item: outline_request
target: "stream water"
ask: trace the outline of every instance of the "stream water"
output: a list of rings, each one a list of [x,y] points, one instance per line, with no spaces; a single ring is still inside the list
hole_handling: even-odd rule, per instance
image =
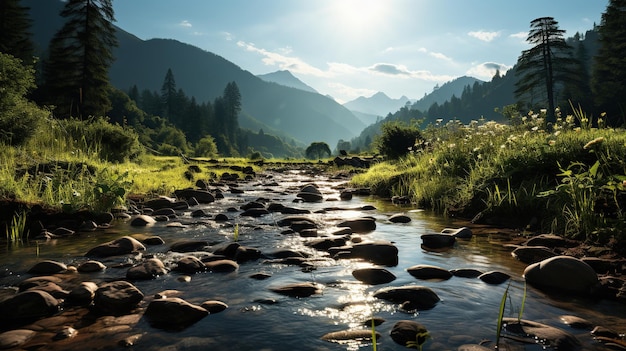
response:
[[[447,269],[475,268],[485,272],[495,270],[512,275],[505,316],[517,317],[524,293],[523,271],[526,265],[514,259],[503,246],[497,228],[467,240],[458,240],[452,249],[440,252],[427,251],[421,248],[420,234],[440,232],[444,228],[462,225],[453,221],[408,207],[398,207],[374,197],[355,197],[348,201],[326,201],[319,203],[293,203],[298,189],[308,183],[315,183],[327,199],[340,197],[336,187],[341,181],[290,171],[240,184],[243,194],[225,193],[225,198],[208,205],[196,206],[212,214],[225,213],[226,208],[239,206],[261,197],[290,206],[312,210],[308,216],[323,224],[319,234],[334,232],[337,223],[346,219],[367,216],[376,217],[376,231],[359,235],[365,240],[389,240],[400,250],[398,266],[384,267],[398,278],[393,282],[375,286],[363,284],[351,276],[353,270],[374,265],[358,260],[332,260],[326,253],[314,250],[304,245],[307,239],[296,235],[283,235],[276,222],[287,215],[275,213],[257,218],[242,217],[235,213],[227,213],[231,219],[226,226],[209,220],[201,224],[191,218],[190,211],[181,212],[177,220],[188,224],[183,227],[168,227],[163,223],[145,227],[130,227],[127,222],[117,222],[111,230],[80,234],[81,236],[22,246],[0,254],[0,287],[11,285],[30,275],[24,273],[41,259],[57,260],[68,264],[84,260],[84,254],[92,247],[121,236],[140,233],[159,236],[169,243],[179,239],[202,239],[214,243],[234,240],[234,223],[239,226],[239,244],[260,249],[264,253],[285,249],[305,251],[317,258],[315,270],[307,271],[298,266],[265,263],[263,259],[240,264],[238,271],[231,273],[204,273],[192,275],[190,283],[177,280],[182,274],[172,272],[153,280],[132,282],[148,297],[167,289],[181,290],[183,299],[198,305],[207,300],[221,300],[230,307],[219,313],[210,315],[181,331],[166,331],[152,327],[142,318],[133,328],[133,333],[145,334],[133,350],[373,350],[371,341],[352,341],[341,344],[320,340],[321,336],[330,332],[348,329],[368,329],[362,322],[374,316],[387,320],[375,329],[382,335],[377,344],[377,350],[405,350],[388,336],[392,326],[399,320],[414,320],[426,326],[432,338],[424,344],[424,350],[456,350],[462,344],[477,344],[484,340],[492,340],[488,346],[493,348],[500,302],[508,283],[493,286],[478,279],[454,277],[444,281],[418,280],[407,273],[406,268],[419,264],[434,265]],[[610,350],[591,338],[589,330],[572,329],[559,320],[561,315],[574,315],[620,332],[626,331],[626,307],[621,302],[549,295],[528,286],[523,318],[561,328],[575,335],[582,343],[581,350]],[[373,297],[373,293],[384,286],[427,285],[442,299],[433,309],[410,314],[400,311],[399,306]],[[269,289],[296,282],[314,282],[323,286],[322,293],[305,298],[294,298],[276,294]],[[123,278],[126,270],[110,268],[102,273],[86,275],[85,280],[102,281]],[[375,211],[342,210],[313,213],[328,206],[358,208],[373,204]],[[405,224],[393,224],[387,218],[395,213],[407,213],[413,221]],[[148,252],[167,261],[167,245],[148,247]],[[518,344],[514,350],[542,350],[544,346]],[[249,276],[260,271],[272,275],[266,280],[253,280]],[[271,181],[280,186],[264,186]]]

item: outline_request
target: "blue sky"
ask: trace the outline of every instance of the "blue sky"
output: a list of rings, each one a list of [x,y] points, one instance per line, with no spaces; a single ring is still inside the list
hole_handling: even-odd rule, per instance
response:
[[[497,66],[502,72],[514,65],[521,52],[529,47],[525,41],[531,19],[548,16],[554,17],[568,37],[592,28],[594,23],[599,24],[609,0],[328,0],[119,0],[113,2],[117,26],[143,39],[160,38],[175,39],[217,54],[254,74],[263,74],[280,70],[289,70],[297,77],[323,94],[331,95],[341,103],[381,91],[395,99],[403,95],[416,100],[433,90],[434,86],[464,75],[490,80]]]

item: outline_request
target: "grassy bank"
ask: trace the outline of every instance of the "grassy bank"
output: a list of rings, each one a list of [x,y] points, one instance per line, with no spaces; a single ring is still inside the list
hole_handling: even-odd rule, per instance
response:
[[[623,241],[624,217],[623,208],[626,204],[626,134],[624,130],[604,128],[602,119],[594,121],[580,110],[575,115],[559,118],[556,124],[547,127],[543,115],[530,113],[511,125],[476,120],[466,126],[455,121],[428,127],[422,131],[423,140],[405,157],[376,165],[367,172],[353,177],[353,185],[370,187],[380,196],[407,195],[420,207],[434,209],[445,214],[458,215],[491,223],[563,234],[570,237],[606,243],[610,241]]]

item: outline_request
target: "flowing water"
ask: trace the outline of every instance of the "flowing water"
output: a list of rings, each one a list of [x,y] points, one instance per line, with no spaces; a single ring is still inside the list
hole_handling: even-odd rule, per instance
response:
[[[373,350],[371,341],[353,341],[340,344],[321,340],[321,336],[330,332],[348,329],[369,329],[362,323],[373,316],[387,320],[375,330],[381,334],[377,350],[405,350],[388,336],[395,321],[408,319],[422,323],[432,336],[424,345],[424,350],[455,350],[461,345],[490,340],[489,347],[493,348],[500,302],[508,284],[491,285],[476,279],[454,277],[444,281],[418,280],[407,273],[406,268],[419,264],[434,265],[447,269],[475,268],[485,272],[496,270],[512,275],[505,316],[517,318],[524,294],[523,271],[526,265],[514,259],[508,249],[503,248],[498,229],[486,230],[468,240],[459,240],[451,250],[435,252],[422,249],[420,235],[460,225],[451,220],[407,207],[398,207],[376,198],[355,196],[352,200],[315,203],[292,203],[298,188],[309,182],[316,183],[326,198],[339,198],[336,186],[341,182],[292,171],[242,184],[243,194],[225,193],[225,198],[208,205],[196,206],[212,214],[225,213],[226,208],[239,206],[261,197],[290,206],[316,211],[328,207],[360,208],[365,205],[375,205],[375,211],[339,210],[305,215],[322,223],[319,234],[330,233],[337,229],[336,224],[346,219],[367,216],[376,217],[376,231],[359,235],[365,240],[389,240],[399,248],[399,264],[393,267],[385,267],[398,278],[393,282],[376,286],[365,285],[352,277],[353,269],[374,266],[359,260],[332,260],[328,255],[305,246],[306,238],[282,234],[276,222],[286,215],[275,213],[258,218],[242,217],[235,213],[227,213],[231,219],[226,226],[209,220],[201,224],[190,217],[190,210],[180,214],[178,220],[188,224],[183,227],[167,227],[162,223],[143,228],[132,227],[123,222],[115,224],[113,230],[82,234],[78,237],[56,240],[9,250],[0,255],[0,264],[5,275],[0,280],[0,286],[12,285],[29,276],[26,271],[40,259],[51,259],[69,263],[84,261],[83,254],[96,245],[121,236],[141,233],[160,236],[167,244],[179,239],[201,239],[214,243],[234,240],[234,224],[239,226],[238,242],[242,245],[258,248],[264,253],[285,249],[306,251],[316,258],[316,270],[304,270],[298,266],[267,263],[263,260],[241,263],[238,271],[231,273],[203,273],[192,275],[191,282],[183,283],[178,280],[181,274],[173,272],[154,280],[133,282],[147,297],[168,289],[180,290],[184,299],[197,305],[207,300],[221,300],[230,306],[225,311],[210,315],[181,331],[169,331],[153,328],[142,318],[133,328],[133,333],[144,334],[135,350]],[[582,342],[582,350],[609,350],[591,339],[589,330],[574,330],[560,321],[561,315],[575,315],[620,332],[626,331],[626,307],[621,302],[549,295],[528,286],[523,318],[558,327],[576,335]],[[442,299],[434,308],[416,313],[401,312],[399,306],[373,297],[373,293],[383,286],[422,285],[432,288]],[[296,282],[315,282],[324,288],[320,294],[305,298],[294,298],[276,294],[269,289]],[[102,281],[124,278],[126,269],[108,268],[104,273],[86,275],[85,280]],[[389,215],[406,212],[412,220],[409,224],[395,224],[388,221]],[[148,247],[148,252],[168,262],[167,245]],[[518,344],[516,350],[542,350],[543,346]],[[272,276],[264,280],[251,279],[250,274],[266,272]],[[278,182],[279,186],[264,186],[269,181]]]

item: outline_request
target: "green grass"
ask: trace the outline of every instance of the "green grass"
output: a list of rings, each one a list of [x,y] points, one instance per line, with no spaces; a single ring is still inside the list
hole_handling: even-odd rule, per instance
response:
[[[623,222],[622,199],[626,185],[626,134],[623,129],[591,128],[593,118],[577,110],[575,115],[561,118],[549,131],[543,120],[544,115],[532,113],[519,119],[517,126],[476,120],[465,126],[456,121],[436,126],[428,126],[422,133],[428,147],[411,153],[403,158],[378,164],[365,173],[356,176],[351,180],[354,187],[367,186],[380,196],[407,195],[420,207],[471,218],[478,214],[496,220],[513,218],[517,221],[502,224],[524,227],[528,222],[539,220],[539,229],[561,233],[574,237],[589,238],[592,232],[603,226],[614,226]],[[609,214],[601,214],[595,203],[601,197],[614,211]],[[580,166],[568,173],[567,167]]]

